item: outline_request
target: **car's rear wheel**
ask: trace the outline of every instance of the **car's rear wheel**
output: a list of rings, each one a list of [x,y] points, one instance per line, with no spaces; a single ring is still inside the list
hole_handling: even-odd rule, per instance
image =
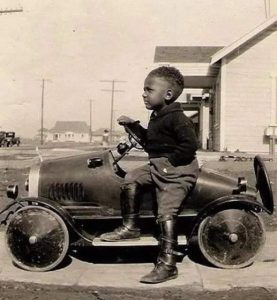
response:
[[[253,263],[255,259],[262,249],[265,242],[265,228],[262,220],[255,212],[236,209],[226,209],[206,217],[201,223],[198,230],[198,242],[200,250],[209,263],[217,267],[224,268],[240,268],[245,267]]]
[[[69,245],[69,233],[66,225],[62,218],[56,213],[48,208],[37,206],[27,206],[16,211],[12,218],[11,218],[6,231],[6,242],[8,250],[15,265],[16,265],[23,269],[31,271],[48,271],[58,266],[64,259],[67,253]]]

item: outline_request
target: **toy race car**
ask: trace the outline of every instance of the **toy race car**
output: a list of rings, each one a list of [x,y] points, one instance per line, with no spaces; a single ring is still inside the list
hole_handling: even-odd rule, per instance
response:
[[[31,168],[26,185],[29,194],[28,198],[17,198],[18,190],[17,186],[9,186],[7,192],[8,197],[12,199],[10,204],[2,213],[2,219],[6,225],[6,244],[14,264],[26,270],[35,271],[48,271],[58,266],[69,252],[69,248],[88,245],[95,246],[110,246],[110,242],[101,242],[99,238],[100,234],[114,228],[115,223],[120,224],[121,220],[120,195],[121,191],[120,187],[126,173],[120,165],[124,156],[134,147],[143,146],[143,142],[130,126],[125,125],[125,129],[129,136],[129,141],[125,143],[120,143],[117,147],[119,155],[115,155],[114,151],[110,150],[97,153],[93,152],[70,157],[46,160],[35,165]],[[184,203],[178,220],[179,238],[180,243],[185,242],[189,248],[192,240],[196,238],[201,252],[208,262],[217,267],[224,268],[241,268],[251,264],[263,247],[265,240],[265,229],[259,213],[264,212],[272,215],[274,208],[273,193],[265,165],[260,157],[256,156],[254,160],[254,168],[256,176],[256,187],[249,186],[244,178],[231,178],[209,169],[202,168],[196,185]],[[155,227],[155,195],[151,189],[146,191],[142,197],[141,219],[142,237],[140,241],[126,241],[112,244],[114,246],[159,244],[152,227]]]

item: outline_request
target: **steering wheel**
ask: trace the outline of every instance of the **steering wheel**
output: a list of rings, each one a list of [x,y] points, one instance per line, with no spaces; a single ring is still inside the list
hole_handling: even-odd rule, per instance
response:
[[[122,123],[122,125],[127,133],[128,135],[128,139],[132,147],[137,149],[139,150],[143,150],[144,148],[144,143],[142,139],[136,134],[134,128],[131,127],[134,127],[132,123],[130,124]]]

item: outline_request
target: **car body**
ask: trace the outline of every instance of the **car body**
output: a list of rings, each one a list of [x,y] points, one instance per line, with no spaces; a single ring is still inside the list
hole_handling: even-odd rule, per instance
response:
[[[2,144],[3,146],[12,147],[14,145],[15,145],[19,146],[21,141],[20,142],[20,137],[16,137],[15,134],[15,132],[5,132],[4,139],[3,137]]]
[[[121,161],[134,146],[139,139],[134,132],[130,131],[130,143],[120,143],[117,148],[119,155],[110,150],[91,152],[73,156],[41,161],[31,168],[26,186],[30,196],[23,198],[17,198],[17,188],[11,185],[8,190],[8,196],[13,199],[16,209],[7,222],[6,242],[12,258],[15,264],[24,269],[34,271],[47,271],[56,267],[63,259],[67,253],[70,246],[97,245],[101,233],[111,229],[122,221],[120,204],[121,192],[121,185],[124,181],[126,173],[120,165]],[[256,156],[254,160],[254,167],[257,180],[256,187],[249,186],[244,177],[232,178],[209,169],[201,168],[197,183],[182,206],[179,216],[179,233],[187,238],[188,244],[196,237],[200,249],[205,258],[215,266],[225,268],[240,268],[251,264],[261,250],[265,240],[265,230],[259,212],[273,213],[274,205],[271,184],[264,163],[260,157]],[[140,222],[142,229],[142,238],[153,235],[156,215],[156,202],[154,190],[150,188],[144,191],[141,200],[142,205],[141,210]],[[132,245],[132,242],[124,244]]]
[[[4,144],[5,136],[6,136],[6,132],[4,131],[0,131],[0,146],[1,148]]]

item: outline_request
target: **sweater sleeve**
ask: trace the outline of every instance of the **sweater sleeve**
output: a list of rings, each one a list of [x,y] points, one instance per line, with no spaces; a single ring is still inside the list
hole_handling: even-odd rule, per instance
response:
[[[172,154],[168,158],[170,162],[173,166],[176,166],[191,162],[194,158],[196,154],[196,151],[198,147],[198,142],[192,121],[181,112],[177,114],[175,118],[173,119],[173,123],[174,133],[177,145]]]
[[[140,125],[140,121],[135,121],[135,122],[128,125],[129,127],[134,133],[142,142],[142,146],[144,147],[146,143],[147,139],[147,129]]]

